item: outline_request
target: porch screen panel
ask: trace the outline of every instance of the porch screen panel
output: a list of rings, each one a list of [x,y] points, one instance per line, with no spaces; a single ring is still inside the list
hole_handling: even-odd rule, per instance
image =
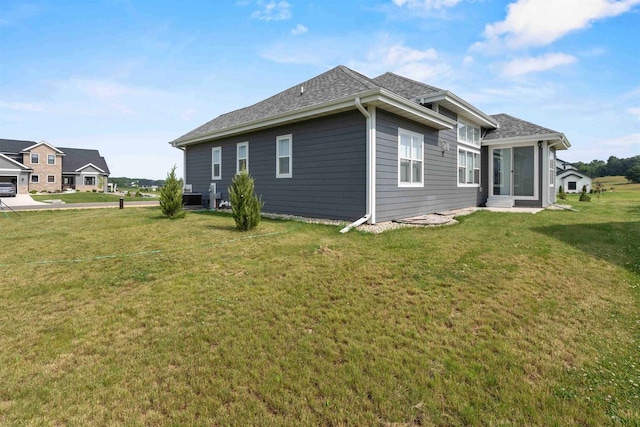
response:
[[[513,190],[515,196],[534,196],[534,180],[535,176],[534,163],[534,159],[535,151],[533,146],[528,146],[526,147],[517,147],[513,148]]]

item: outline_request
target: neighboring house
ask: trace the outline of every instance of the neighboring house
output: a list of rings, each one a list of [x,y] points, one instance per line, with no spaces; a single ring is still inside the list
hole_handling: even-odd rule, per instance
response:
[[[578,171],[577,167],[570,163],[559,159],[557,159],[556,164],[557,183],[558,187],[562,186],[565,192],[570,193],[581,193],[583,186],[586,186],[587,193],[592,189],[592,179],[588,176]]]
[[[108,178],[110,172],[105,160],[97,150],[55,147],[44,141],[38,143],[29,141],[0,139],[0,182],[12,182],[16,185],[19,194],[31,191],[44,191],[55,192],[70,189],[81,191],[106,191]]]
[[[251,106],[222,115],[170,143],[184,152],[185,184],[208,199],[211,188],[215,186],[216,199],[228,201],[228,188],[234,175],[245,167],[255,180],[255,190],[264,202],[263,211],[312,217],[367,221],[372,223],[473,206],[546,206],[555,201],[555,152],[571,147],[564,134],[502,114],[491,117],[452,93],[389,72],[372,79],[343,66],[338,66],[322,74]]]

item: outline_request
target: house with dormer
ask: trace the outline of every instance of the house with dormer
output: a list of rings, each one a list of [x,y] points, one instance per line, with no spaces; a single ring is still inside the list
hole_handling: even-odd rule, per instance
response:
[[[16,186],[18,194],[34,191],[43,192],[57,192],[71,189],[79,191],[106,191],[110,172],[105,159],[100,155],[99,150],[55,147],[45,141],[38,142],[19,140],[0,139],[0,182],[11,182]]]
[[[570,148],[570,143],[564,134],[505,114],[489,115],[454,93],[391,73],[371,78],[343,66],[339,66],[253,105],[221,115],[169,143],[183,152],[185,185],[195,192],[204,194],[204,204],[215,206],[228,200],[228,188],[233,177],[245,168],[254,179],[256,194],[261,195],[265,212],[373,223],[473,206],[528,207],[545,207],[554,202],[556,193],[556,152]]]
[[[580,193],[585,186],[587,192],[590,192],[592,188],[592,179],[587,175],[579,171],[575,165],[557,158],[556,165],[556,169],[558,189],[562,186],[563,190],[568,193]]]

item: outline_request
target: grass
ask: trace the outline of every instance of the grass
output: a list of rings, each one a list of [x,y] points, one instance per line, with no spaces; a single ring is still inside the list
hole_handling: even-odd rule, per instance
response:
[[[66,203],[84,203],[107,202],[118,202],[122,196],[127,201],[133,201],[150,200],[138,197],[130,196],[123,196],[109,193],[89,192],[77,192],[75,193],[57,193],[45,195],[31,195],[32,199],[36,201],[55,200],[61,200]]]
[[[535,215],[477,212],[451,227],[394,230],[377,236],[356,232],[340,235],[334,227],[264,219],[254,232],[239,233],[229,215],[191,212],[182,220],[164,220],[157,208],[22,213],[22,217],[0,217],[5,250],[0,253],[0,425],[369,425],[392,426],[429,425],[638,425],[640,419],[640,191],[621,187],[587,203],[570,194],[568,202],[579,211],[545,211]],[[69,232],[69,224],[83,224]]]

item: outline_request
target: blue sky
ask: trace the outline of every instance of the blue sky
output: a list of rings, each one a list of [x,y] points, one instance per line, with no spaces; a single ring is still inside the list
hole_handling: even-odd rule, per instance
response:
[[[612,155],[622,158],[640,154],[640,0],[369,0],[304,2],[295,0],[177,1],[94,0],[90,1],[1,1],[0,6],[0,138],[46,141],[60,147],[97,148],[107,160],[113,176],[163,178],[175,163],[181,174],[182,154],[167,143],[218,115],[254,103],[341,64],[374,78],[388,70],[453,92],[489,114],[504,113],[565,133],[574,147],[561,155],[567,161],[605,160]]]

